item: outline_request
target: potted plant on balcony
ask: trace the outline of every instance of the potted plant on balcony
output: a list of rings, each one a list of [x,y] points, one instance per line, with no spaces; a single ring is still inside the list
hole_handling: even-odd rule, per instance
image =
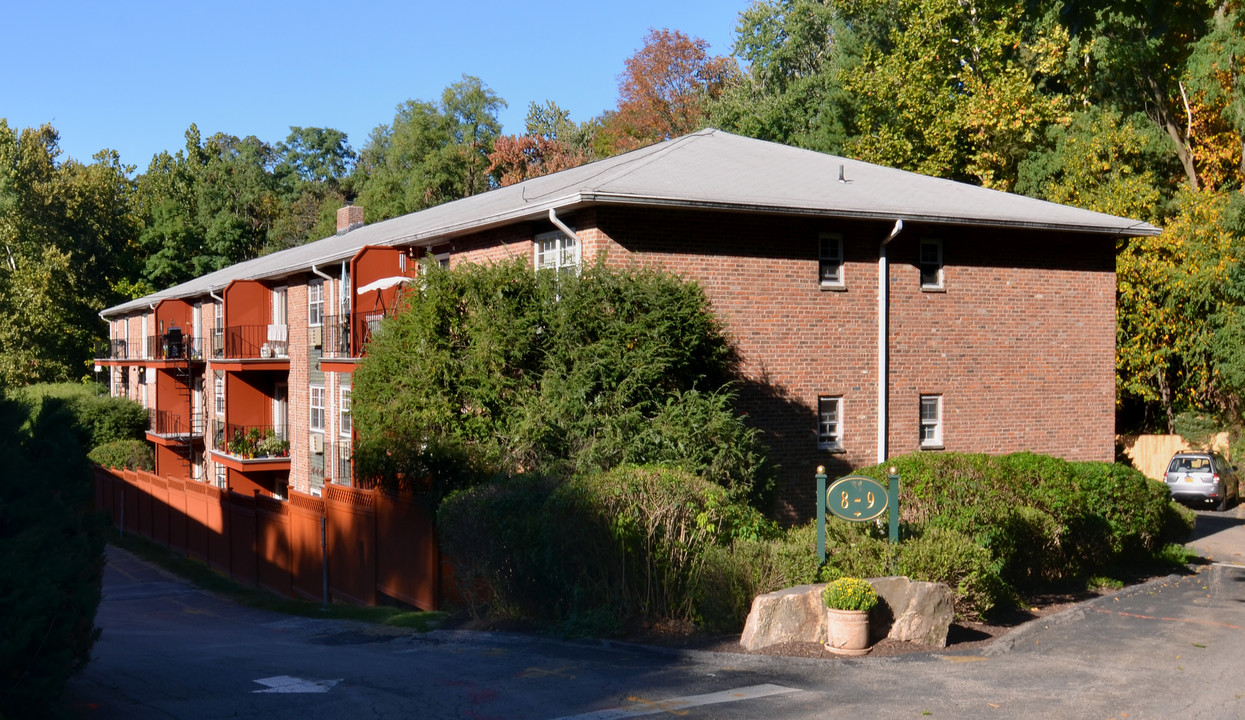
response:
[[[289,442],[269,431],[258,444],[258,455],[265,457],[283,457],[288,455]]]
[[[867,654],[870,650],[869,643],[869,613],[878,603],[877,593],[868,581],[852,577],[843,577],[828,583],[822,593],[822,598],[827,610],[827,636],[826,649],[837,654],[856,656]]]
[[[231,439],[228,444],[228,449],[230,454],[241,457],[245,457],[248,451],[248,442],[246,437],[241,430],[235,430]]]

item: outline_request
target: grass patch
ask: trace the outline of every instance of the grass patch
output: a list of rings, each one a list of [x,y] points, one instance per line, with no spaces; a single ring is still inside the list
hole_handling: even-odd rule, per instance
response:
[[[318,603],[282,597],[261,589],[246,586],[226,577],[200,561],[131,533],[122,535],[111,529],[108,534],[108,542],[164,569],[206,591],[225,597],[238,604],[253,608],[282,614],[313,618],[357,621],[371,624],[412,629],[418,632],[425,632],[436,629],[449,615],[444,612],[434,612],[387,606],[366,607],[332,602],[327,608]]]

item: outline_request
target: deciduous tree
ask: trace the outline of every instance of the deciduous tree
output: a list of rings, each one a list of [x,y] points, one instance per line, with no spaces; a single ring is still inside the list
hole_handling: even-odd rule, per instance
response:
[[[439,103],[410,100],[399,106],[392,123],[376,127],[361,152],[353,177],[360,201],[373,221],[390,218],[484,191],[490,187],[488,156],[501,129],[497,114],[507,104],[476,77],[463,76],[462,80],[446,88]]]
[[[707,42],[678,31],[651,29],[645,39],[644,46],[625,62],[625,70],[619,78],[619,99],[616,111],[606,116],[597,139],[597,152],[602,155],[613,155],[701,129],[707,119],[709,102],[718,96],[737,71],[734,61],[724,56],[709,56]]]

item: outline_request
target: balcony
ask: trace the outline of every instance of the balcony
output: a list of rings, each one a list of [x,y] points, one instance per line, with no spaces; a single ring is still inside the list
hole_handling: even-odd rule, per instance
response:
[[[333,442],[335,462],[332,482],[343,485],[352,485],[353,472],[352,449],[352,442],[349,438]]]
[[[206,421],[202,413],[191,413],[188,417],[184,414],[165,410],[155,410],[151,415],[149,433],[161,439],[186,440],[201,439],[205,433]]]
[[[374,332],[384,318],[393,314],[391,310],[379,310],[329,316],[325,316],[323,326],[310,328],[310,346],[322,348],[324,360],[347,360],[361,357]]]
[[[102,360],[124,360],[128,359],[128,340],[124,339],[112,339],[100,343],[95,352],[95,358]]]
[[[222,362],[237,366],[232,368],[221,366],[225,369],[289,369],[288,325],[267,324],[265,325],[244,325],[228,326],[213,334],[211,351],[219,367]]]
[[[204,344],[203,339],[184,335],[179,332],[171,331],[162,335],[149,336],[145,340],[145,358],[155,360],[187,360],[200,361],[204,359]]]
[[[269,425],[237,425],[217,423],[213,426],[212,454],[228,462],[224,465],[236,466],[239,470],[274,470],[281,467],[288,468],[290,461],[290,442],[283,428]]]

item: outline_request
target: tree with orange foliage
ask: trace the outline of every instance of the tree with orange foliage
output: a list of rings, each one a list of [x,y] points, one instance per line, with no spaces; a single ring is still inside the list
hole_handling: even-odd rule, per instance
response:
[[[699,130],[706,119],[709,102],[719,97],[730,80],[739,74],[734,60],[728,57],[709,55],[707,41],[690,37],[679,31],[650,29],[642,48],[625,61],[625,69],[620,78],[618,109],[605,117],[594,148],[602,156],[612,155]]]
[[[531,102],[525,124],[525,134],[498,137],[488,158],[490,163],[488,172],[501,187],[584,164],[594,159],[589,151],[593,127],[591,123],[578,124],[569,119],[569,113],[552,101],[547,101],[542,105]]]

